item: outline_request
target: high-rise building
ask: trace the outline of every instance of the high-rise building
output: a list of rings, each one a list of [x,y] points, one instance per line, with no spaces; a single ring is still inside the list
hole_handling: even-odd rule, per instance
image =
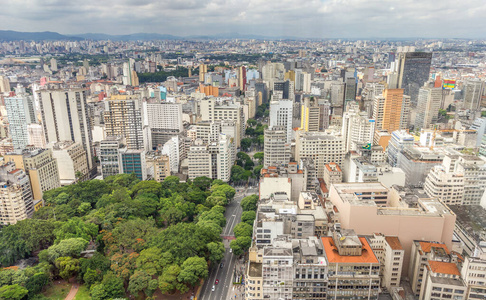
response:
[[[318,100],[314,98],[305,98],[301,107],[301,125],[300,130],[307,131],[319,131],[320,125],[321,124],[320,119],[321,108],[318,104]]]
[[[355,101],[356,100],[356,96],[357,88],[356,79],[353,77],[349,77],[345,79],[345,93],[344,97],[345,103],[343,103],[344,106],[349,102]]]
[[[274,92],[278,92],[278,91],[282,92],[282,99],[288,99],[292,101],[295,99],[294,90],[294,82],[290,80],[286,80],[284,81],[274,81],[273,86],[273,90]]]
[[[42,200],[43,192],[60,187],[60,179],[57,165],[57,161],[52,154],[52,150],[48,149],[37,149],[35,150],[23,150],[22,152],[14,153],[9,153],[4,156],[5,161],[8,162],[13,161],[17,169],[22,169],[28,174],[33,194],[34,200]]]
[[[239,67],[238,68],[238,83],[240,90],[244,91],[246,90],[246,86],[247,78],[246,73],[247,71],[245,66],[241,66]]]
[[[69,141],[63,142],[55,142],[49,143],[48,148],[52,149],[52,155],[57,161],[58,171],[61,185],[66,185],[71,184],[77,181],[81,181],[89,178],[89,169],[87,163],[86,151],[80,143]]]
[[[105,178],[116,175],[122,173],[121,160],[120,156],[119,149],[123,147],[122,142],[120,138],[109,137],[108,139],[100,141],[100,150],[99,157],[102,177]]]
[[[90,121],[87,103],[87,91],[82,89],[71,89],[67,90],[42,90],[38,92],[38,96],[46,143],[55,142],[71,141],[78,142],[82,144],[87,153],[88,165],[91,170],[94,166],[94,151],[92,143],[92,125]]]
[[[368,144],[372,145],[374,136],[375,128],[375,119],[369,119],[366,112],[349,111],[344,113],[343,118],[343,124],[341,128],[341,133],[345,141],[345,151],[357,150],[357,144]]]
[[[28,144],[33,146],[36,148],[46,148],[47,144],[45,138],[43,127],[41,124],[32,123],[32,124],[27,125],[28,136],[29,140]]]
[[[463,174],[461,174],[450,172],[446,172],[446,168],[442,165],[432,168],[426,178],[424,185],[424,190],[430,197],[437,198],[441,199],[445,204],[450,205],[460,205],[463,203],[464,193],[464,178]]]
[[[298,161],[307,158],[313,159],[317,167],[317,178],[323,178],[325,165],[329,163],[336,163],[340,165],[343,163],[345,153],[344,140],[340,135],[321,132],[307,132],[297,131],[295,150],[295,160]]]
[[[110,99],[105,100],[105,105],[104,118],[106,135],[115,137],[120,136],[126,139],[126,145],[128,149],[143,149],[144,147],[141,100],[139,95],[112,95]]]
[[[144,126],[148,126],[150,138],[146,139],[150,141],[148,145],[150,149],[154,149],[159,145],[163,145],[173,136],[178,135],[183,131],[182,114],[182,105],[179,103],[171,103],[167,102],[157,103],[150,103],[144,102],[143,105]]]
[[[398,166],[399,162],[399,154],[404,148],[413,146],[414,142],[414,137],[404,130],[396,131],[391,133],[391,138],[387,148],[388,161],[391,166],[394,167]]]
[[[398,89],[404,89],[404,94],[410,96],[411,106],[416,107],[417,106],[418,94],[419,90],[429,78],[432,57],[432,53],[418,52],[405,52],[403,53],[399,53],[398,60]]]
[[[212,178],[212,156],[209,150],[208,144],[204,143],[201,139],[196,139],[194,143],[190,148],[188,155],[188,173],[189,179],[193,179],[199,177],[206,176],[204,177]]]
[[[330,118],[331,112],[330,114],[331,108],[331,104],[327,100],[323,100],[319,99],[318,101],[319,111],[319,131],[323,131],[329,127]]]
[[[403,89],[385,89],[383,92],[383,96],[376,96],[374,100],[373,117],[376,121],[376,130],[387,130],[388,132],[392,132],[396,130],[405,129],[408,127],[408,123],[410,104],[410,97],[403,94]]]
[[[53,71],[58,71],[58,69],[57,60],[55,58],[51,58],[50,63],[52,72]]]
[[[424,129],[429,128],[438,121],[438,115],[442,99],[442,88],[422,87],[419,91],[418,95],[417,112],[415,123],[415,129],[424,128]]]
[[[29,143],[29,139],[27,126],[32,123],[36,123],[35,108],[33,97],[25,94],[21,94],[14,97],[9,97],[5,98],[5,106],[7,111],[7,115],[9,123],[10,136],[12,137],[12,142],[15,150],[23,150]]]
[[[287,138],[287,130],[283,127],[275,126],[265,130],[264,135],[264,168],[267,168],[271,166],[275,166],[275,167],[288,165],[290,161],[290,144],[286,142]]]
[[[163,182],[165,178],[171,175],[170,159],[168,155],[161,154],[161,151],[156,151],[152,152],[147,152],[146,157],[147,168],[153,170],[151,175],[155,181],[159,182]]]
[[[14,224],[21,220],[32,217],[34,209],[33,195],[28,175],[22,169],[17,169],[14,162],[9,162],[0,166],[0,194],[2,200],[0,204],[0,224],[2,225]]]
[[[199,67],[199,80],[200,82],[204,82],[205,76],[205,75],[207,72],[207,65],[203,64],[200,64]]]
[[[481,102],[481,98],[483,90],[483,82],[479,80],[467,80],[464,86],[464,108],[467,109],[473,110],[477,110],[480,108]]]
[[[270,129],[276,126],[283,127],[287,133],[286,143],[290,143],[292,139],[292,124],[293,104],[293,100],[283,100],[278,101],[270,101],[269,127]]]
[[[119,150],[120,154],[120,160],[122,172],[126,174],[135,174],[139,180],[147,180],[147,170],[145,156],[145,150],[141,149],[132,149],[124,148]]]
[[[0,75],[0,93],[10,92],[11,90],[10,83],[8,77]]]

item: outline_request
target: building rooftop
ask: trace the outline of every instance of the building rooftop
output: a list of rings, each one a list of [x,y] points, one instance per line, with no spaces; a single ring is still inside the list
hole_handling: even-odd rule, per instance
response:
[[[441,243],[433,242],[431,242],[419,241],[420,246],[422,251],[426,253],[430,253],[432,250],[432,248],[443,248],[446,252],[448,254],[450,253],[446,245]]]
[[[437,284],[445,285],[450,286],[464,286],[464,284],[462,280],[458,279],[443,277],[431,277],[431,279],[432,283]]]
[[[430,267],[431,271],[435,273],[445,274],[452,275],[460,276],[461,275],[459,270],[458,269],[456,264],[447,262],[429,260],[428,262]]]
[[[360,237],[359,240],[362,244],[362,254],[359,256],[343,256],[339,255],[338,250],[334,242],[332,237],[322,237],[323,246],[329,263],[351,263],[349,264],[355,263],[359,264],[360,263],[374,263],[378,264],[379,263],[368,242],[365,237]]]
[[[393,250],[403,250],[403,248],[398,238],[399,237],[390,236],[385,237],[385,239]]]
[[[252,277],[262,277],[262,263],[250,262],[249,265],[249,276]]]

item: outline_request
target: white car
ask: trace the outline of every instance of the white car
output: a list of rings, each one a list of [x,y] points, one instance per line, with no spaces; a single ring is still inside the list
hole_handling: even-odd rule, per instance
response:
[[[212,291],[215,291],[215,285],[212,286]]]
[[[232,248],[230,248],[229,253],[232,253]]]

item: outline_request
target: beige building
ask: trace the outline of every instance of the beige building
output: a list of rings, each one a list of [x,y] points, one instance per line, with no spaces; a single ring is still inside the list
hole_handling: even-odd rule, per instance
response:
[[[287,135],[286,128],[279,126],[275,126],[270,129],[265,129],[264,134],[264,167],[267,168],[271,166],[287,166],[290,161],[290,144],[286,142]]]
[[[63,142],[59,142],[49,143],[48,148],[52,149],[52,155],[57,161],[57,166],[61,185],[68,185],[78,181],[87,179],[89,171],[88,166],[86,152],[81,144],[70,141],[65,141]]]
[[[404,90],[402,89],[384,89],[383,95],[375,96],[373,108],[373,119],[376,120],[376,130],[385,130],[390,133],[396,130],[407,129],[409,116],[410,104],[410,97],[403,94]]]
[[[338,183],[342,183],[343,179],[343,173],[341,169],[337,163],[332,162],[327,164],[326,163],[324,170],[324,176],[323,178],[325,183],[327,187],[330,187],[332,183],[333,184]]]
[[[333,233],[333,237],[321,237],[325,255],[327,259],[329,266],[327,294],[327,299],[378,299],[380,284],[380,262],[376,257],[367,240],[363,237],[358,237],[353,230],[343,230],[337,228]]]
[[[158,152],[148,152],[146,155],[146,163],[149,170],[149,174],[152,175],[153,179],[158,182],[163,182],[165,178],[171,175],[171,171],[169,157],[170,156],[164,155],[157,151]]]
[[[280,192],[284,193],[290,198],[292,193],[291,192],[292,190],[291,179],[287,177],[263,177],[260,181],[259,189],[259,193],[260,199],[268,199],[271,195],[275,193]]]
[[[444,242],[447,246],[452,246],[452,239],[456,216],[449,208],[437,199],[429,198],[418,199],[416,203],[409,203],[403,199],[400,191],[395,188],[389,189],[380,183],[343,183],[331,185],[329,199],[339,212],[339,221],[343,229],[355,229],[358,234],[365,235],[371,235],[378,232],[388,236],[397,236],[405,250],[403,274],[407,273],[413,240],[435,240]]]
[[[319,131],[320,119],[320,108],[317,99],[311,98],[305,98],[303,103],[301,107],[301,124],[300,129],[304,131],[311,131],[315,132]]]
[[[32,191],[28,175],[23,170],[15,168],[15,163],[9,162],[0,167],[0,225],[14,224],[21,220],[32,217],[34,210],[34,205]]]
[[[29,142],[29,145],[32,145],[37,148],[46,148],[47,144],[46,143],[44,132],[42,125],[33,123],[34,124],[28,124],[27,126]]]
[[[386,288],[389,291],[400,285],[403,265],[404,250],[397,236],[385,236],[381,234],[375,234],[369,238],[370,245],[379,261],[381,266],[380,270],[381,286]]]
[[[344,142],[341,136],[329,133],[321,132],[309,132],[297,131],[295,150],[295,160],[299,161],[306,158],[312,158],[317,167],[317,178],[323,178],[325,165],[332,162],[339,164],[343,164],[345,153]]]
[[[196,179],[194,178],[205,176],[212,179],[212,156],[209,150],[208,144],[203,143],[202,139],[197,139],[194,143],[190,148],[188,155],[188,171],[189,179]]]
[[[450,205],[461,205],[463,201],[464,195],[464,178],[463,174],[455,173],[447,173],[445,168],[443,165],[432,167],[425,181],[424,188],[425,192],[431,197],[441,199],[445,204]]]
[[[24,170],[29,176],[33,194],[34,200],[41,200],[44,191],[54,189],[60,187],[60,178],[56,160],[52,154],[52,150],[48,149],[37,149],[31,151],[25,150],[21,153],[9,153],[4,156],[5,162],[13,161],[18,169]]]
[[[484,252],[484,247],[482,247],[481,251],[477,250],[471,257],[466,257],[462,266],[461,274],[468,287],[467,292],[466,299],[486,299],[486,256]]]

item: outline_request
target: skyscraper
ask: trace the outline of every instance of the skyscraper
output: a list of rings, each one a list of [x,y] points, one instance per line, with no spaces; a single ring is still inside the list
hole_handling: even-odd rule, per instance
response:
[[[285,129],[287,133],[287,137],[286,142],[290,144],[292,137],[292,122],[293,104],[293,100],[282,100],[278,101],[270,101],[270,113],[269,128],[273,128],[275,126],[281,126]]]
[[[383,91],[383,96],[375,96],[373,111],[373,117],[376,121],[376,129],[379,130],[381,129],[386,130],[390,133],[396,130],[402,129],[406,129],[408,124],[410,101],[410,97],[403,94],[403,89],[387,89]]]
[[[33,97],[28,95],[22,94],[24,95],[18,95],[14,97],[9,97],[5,98],[5,104],[9,123],[10,135],[12,138],[13,145],[15,150],[21,150],[25,148],[29,143],[28,130],[27,128],[28,124],[35,123],[36,120],[35,115],[35,107]]]
[[[81,143],[87,152],[88,165],[91,170],[94,164],[93,162],[94,158],[92,142],[92,128],[88,113],[86,89],[70,89],[68,90],[42,90],[38,92],[38,96],[41,112],[42,123],[44,127],[44,131],[46,143],[55,142],[72,141]]]
[[[301,107],[301,125],[300,129],[304,131],[319,131],[320,127],[320,109],[317,99],[311,98],[305,98]]]
[[[398,89],[404,89],[404,94],[411,97],[411,103],[412,107],[416,107],[417,103],[419,90],[429,78],[432,57],[432,53],[418,52],[407,52],[403,53],[399,53],[398,62]]]
[[[464,108],[467,109],[473,110],[477,110],[480,108],[482,92],[483,84],[483,82],[479,80],[468,80],[465,85],[464,88]]]
[[[419,90],[417,108],[417,113],[415,121],[415,129],[422,128],[430,128],[432,124],[436,123],[438,119],[438,114],[442,99],[442,88],[423,87]]]
[[[275,126],[270,129],[266,129],[264,132],[264,168],[268,168],[270,166],[286,166],[290,161],[290,144],[286,142],[287,135],[286,128],[279,126]]]
[[[105,100],[105,109],[104,116],[106,135],[109,136],[120,136],[125,138],[128,149],[144,149],[143,130],[142,119],[141,100],[139,95],[112,95],[110,99]]]

